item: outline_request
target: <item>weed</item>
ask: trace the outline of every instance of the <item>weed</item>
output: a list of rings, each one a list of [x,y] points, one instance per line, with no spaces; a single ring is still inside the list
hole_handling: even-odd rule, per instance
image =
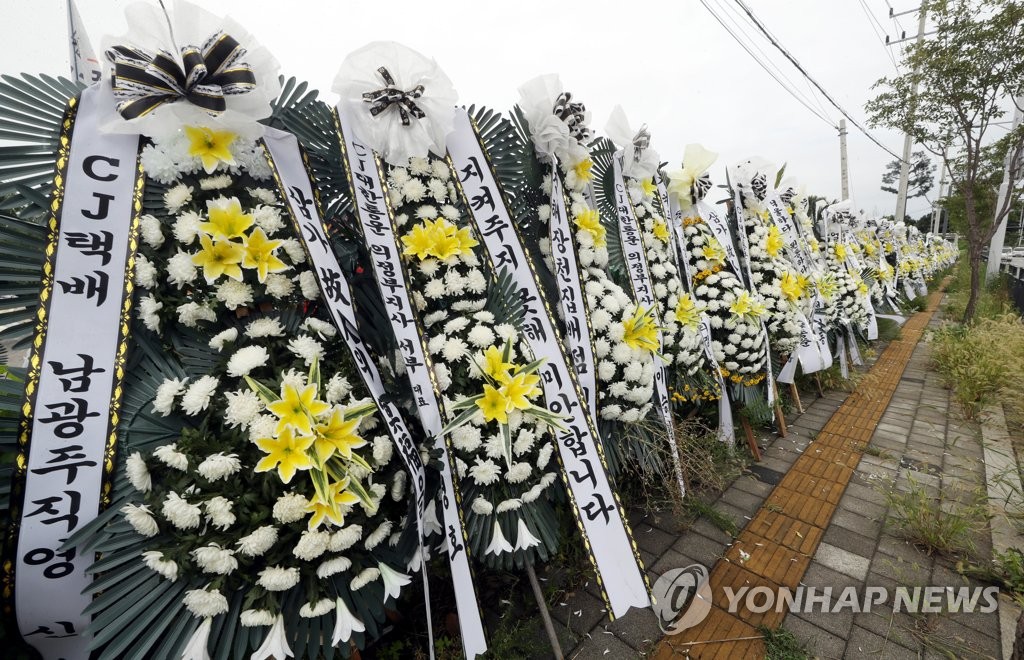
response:
[[[739,530],[734,520],[716,509],[711,505],[703,501],[696,497],[690,497],[685,500],[684,508],[693,514],[707,518],[714,526],[733,537],[737,535]]]
[[[887,521],[895,531],[920,547],[929,554],[938,553],[950,555],[969,555],[975,551],[974,537],[984,531],[988,514],[984,496],[978,491],[967,491],[962,483],[955,482],[941,499],[908,473],[908,487],[906,491],[890,487],[882,491],[889,509]]]
[[[771,512],[775,513],[779,513],[783,512],[783,508],[779,505],[773,502],[769,502],[764,505],[765,509]]]
[[[783,628],[772,629],[760,625],[757,630],[763,635],[764,641],[765,660],[808,660],[812,657],[802,643],[797,639],[793,633]]]
[[[888,460],[895,457],[889,452],[881,448],[868,444],[860,443],[855,446],[855,449],[863,454],[864,454]]]

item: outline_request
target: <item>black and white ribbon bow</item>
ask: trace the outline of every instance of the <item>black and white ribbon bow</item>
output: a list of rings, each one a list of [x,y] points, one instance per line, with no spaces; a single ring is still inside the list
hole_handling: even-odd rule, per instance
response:
[[[417,119],[425,118],[425,113],[414,101],[422,96],[424,89],[424,85],[419,85],[408,91],[403,91],[397,87],[394,79],[386,67],[382,66],[376,70],[386,86],[375,91],[362,94],[363,101],[371,104],[370,112],[375,117],[391,108],[396,108],[400,116],[403,127],[410,125],[410,116]]]
[[[553,108],[553,114],[565,122],[568,127],[570,135],[581,142],[588,142],[592,134],[586,125],[585,108],[584,104],[571,101],[572,95],[568,92],[563,92],[557,98]]]
[[[696,178],[692,186],[692,198],[694,201],[698,201],[704,198],[711,189],[712,185],[710,174],[706,172]]]
[[[633,138],[632,142],[634,150],[634,159],[639,162],[641,158],[643,151],[649,148],[651,136],[645,123],[641,127]]]
[[[779,193],[780,202],[781,200],[785,205],[789,205],[796,194],[796,190],[792,187],[788,187]]]
[[[751,191],[758,201],[764,200],[767,194],[767,179],[766,175],[762,173],[758,173],[753,178],[751,182]]]
[[[252,69],[241,60],[247,52],[235,39],[220,31],[208,38],[202,48],[187,46],[181,48],[181,63],[171,53],[162,50],[153,56],[142,50],[124,46],[116,46],[106,52],[106,56],[113,65],[112,85],[119,113],[126,119],[141,117],[163,104],[184,100],[198,106],[215,117],[226,109],[225,96],[244,94],[255,89],[256,80]]]

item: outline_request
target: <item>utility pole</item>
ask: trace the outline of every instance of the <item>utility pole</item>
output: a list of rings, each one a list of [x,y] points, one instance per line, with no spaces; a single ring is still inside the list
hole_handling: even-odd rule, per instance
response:
[[[936,203],[933,209],[932,222],[932,233],[937,235],[940,231],[942,222],[942,211],[941,202],[944,192],[946,173],[946,153],[944,150],[943,161],[940,167],[941,173]]]
[[[990,280],[998,274],[1009,216],[1008,213],[1000,223],[990,242],[986,272],[986,281]],[[1010,192],[1009,188],[1012,153],[1013,149],[1009,149],[1004,162],[1004,175],[999,190],[995,208],[997,212],[1005,203]],[[1016,130],[1022,119],[1022,107],[1024,107],[1024,93],[1014,98],[1016,108],[1012,125],[1011,132]]]
[[[845,119],[840,119],[839,125],[841,172],[841,182],[842,200],[846,200],[850,198],[849,191],[848,162],[847,149],[847,132]]]
[[[911,134],[905,134],[900,170],[900,174],[895,215],[895,222],[902,222],[905,217],[912,142]],[[926,7],[923,5],[917,9],[919,16],[918,30],[915,43],[920,44],[925,36],[926,20]],[[914,81],[911,98],[916,97],[918,90],[918,82]],[[902,40],[889,43],[887,39],[887,44],[891,45],[903,41]],[[890,9],[890,16],[894,15]]]

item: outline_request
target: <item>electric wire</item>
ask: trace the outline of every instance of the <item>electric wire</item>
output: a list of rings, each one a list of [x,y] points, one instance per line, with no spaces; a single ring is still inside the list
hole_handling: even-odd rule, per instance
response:
[[[868,6],[865,0],[858,0],[859,3],[867,18],[872,29],[879,41],[888,58],[891,62],[895,70],[899,73],[899,66],[895,58],[890,49],[885,42],[883,34],[885,32],[884,28],[877,19],[872,11]]]

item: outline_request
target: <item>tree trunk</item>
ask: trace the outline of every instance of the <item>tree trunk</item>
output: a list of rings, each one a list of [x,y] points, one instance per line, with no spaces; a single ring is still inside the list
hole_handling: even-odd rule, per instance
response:
[[[969,187],[964,191],[965,211],[967,223],[967,233],[970,275],[970,287],[969,296],[962,319],[962,323],[971,323],[974,319],[982,283],[981,268],[981,255],[983,248],[983,244],[972,192]]]

